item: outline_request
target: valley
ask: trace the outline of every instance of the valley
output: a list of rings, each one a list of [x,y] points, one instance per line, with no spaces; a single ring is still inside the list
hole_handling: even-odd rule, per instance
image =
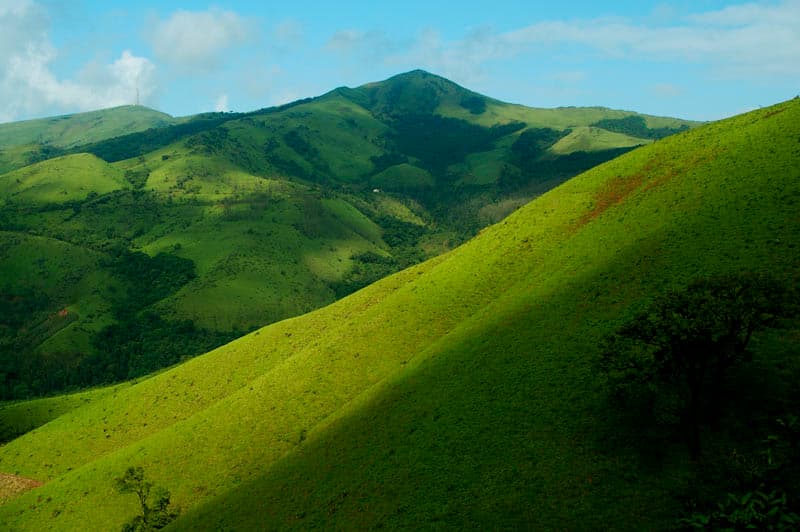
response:
[[[797,467],[798,295],[800,228],[800,99],[703,125],[597,108],[527,109],[476,95],[433,75],[418,71],[354,89],[341,89],[289,107],[239,115],[177,141],[163,127],[96,142],[0,175],[4,324],[5,352],[55,364],[42,375],[65,375],[49,389],[133,380],[77,393],[8,403],[0,407],[0,421],[10,440],[0,450],[0,472],[43,484],[0,505],[0,527],[11,530],[119,529],[139,511],[135,499],[114,487],[128,468],[139,468],[153,484],[169,490],[176,515],[166,530],[335,529],[692,529],[694,523],[736,524],[753,496],[768,501],[749,514],[747,524],[781,523],[790,530],[797,500]],[[748,357],[721,375],[716,389],[719,412],[698,421],[705,445],[701,460],[687,452],[678,403],[630,420],[614,405],[609,376],[599,367],[608,338],[654,303],[702,279],[742,273],[768,275],[786,291],[787,307],[765,328],[750,331]],[[69,363],[99,377],[75,385],[69,378]],[[66,178],[78,162],[94,167],[92,180]],[[80,366],[100,355],[101,364]],[[146,358],[168,353],[150,365]]]
[[[0,398],[19,399],[140,377],[214,348],[261,326],[317,309],[402,269],[452,249],[538,195],[582,171],[663,136],[695,127],[696,123],[599,108],[533,109],[492,100],[422,70],[356,88],[339,88],[318,97],[248,113],[212,113],[176,119],[136,106],[0,126],[0,150],[27,149],[39,160],[0,175],[0,299],[4,315],[0,330]]]

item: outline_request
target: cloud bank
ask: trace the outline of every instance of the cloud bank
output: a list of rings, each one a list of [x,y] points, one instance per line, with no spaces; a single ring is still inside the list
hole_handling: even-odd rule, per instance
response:
[[[212,8],[206,11],[191,11],[177,10],[167,20],[156,20],[148,33],[148,39],[157,58],[174,67],[187,71],[201,72],[214,70],[224,62],[227,52],[247,42],[254,33],[249,23],[235,12]]]
[[[135,56],[129,51],[123,51],[119,57],[109,64],[95,62],[87,63],[73,79],[61,79],[52,71],[51,66],[58,57],[58,52],[53,46],[48,36],[49,22],[46,10],[37,3],[27,0],[17,1],[0,1],[0,99],[0,122],[10,121],[22,116],[40,116],[68,111],[96,109],[135,103],[137,87],[142,100],[146,101],[155,92],[154,75],[155,66],[147,59]]]
[[[327,49],[342,53],[364,54],[363,50],[387,49],[381,60],[388,66],[421,66],[468,83],[482,79],[484,66],[489,62],[517,57],[534,58],[574,47],[594,54],[598,58],[655,62],[687,62],[707,66],[714,75],[736,79],[753,79],[764,77],[800,76],[800,0],[787,0],[781,3],[768,5],[751,3],[686,16],[677,23],[663,25],[640,23],[618,17],[593,20],[543,21],[505,32],[497,32],[488,27],[474,30],[461,39],[446,41],[433,29],[423,30],[411,44],[403,46],[399,41],[387,46],[388,36],[378,43],[374,33],[351,29],[338,32],[330,39]]]

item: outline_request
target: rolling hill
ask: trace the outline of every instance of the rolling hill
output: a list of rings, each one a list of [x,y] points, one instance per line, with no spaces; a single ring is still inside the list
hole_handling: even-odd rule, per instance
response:
[[[676,494],[694,482],[694,469],[681,444],[667,444],[658,460],[636,451],[637,434],[622,438],[603,400],[602,378],[595,372],[601,339],[667,289],[682,287],[697,277],[726,272],[768,271],[795,285],[799,276],[800,100],[796,99],[666,138],[601,165],[551,190],[458,248],[375,283],[325,308],[262,328],[212,352],[73,409],[0,448],[0,471],[45,483],[0,507],[0,526],[12,530],[116,528],[137,513],[135,498],[114,493],[113,480],[131,466],[141,466],[152,481],[169,489],[182,514],[169,528],[173,530],[359,528],[512,529],[662,529],[671,526],[681,507]],[[761,335],[750,378],[772,378],[764,393],[789,387],[800,375],[796,326],[776,344]],[[780,370],[768,371],[770,357],[780,357]]]
[[[48,158],[66,149],[82,144],[100,141],[139,131],[166,126],[177,122],[171,116],[142,106],[129,105],[102,110],[47,118],[0,124],[0,173],[15,169]]]
[[[15,126],[23,132],[47,126],[60,155],[0,175],[0,273],[0,300],[6,313],[0,324],[0,373],[7,375],[0,385],[0,398],[15,398],[136,377],[202,352],[260,326],[318,308],[405,267],[447,251],[541,193],[584,170],[655,139],[698,125],[690,122],[598,108],[532,109],[487,98],[427,72],[415,71],[361,87],[336,89],[322,96],[250,113],[213,113],[169,121],[139,132],[153,113],[143,108],[124,108]],[[82,250],[95,260],[70,264],[71,250]],[[56,321],[65,311],[70,318],[61,328],[38,326]],[[86,136],[78,135],[95,120],[101,120]],[[35,269],[44,272],[38,281],[26,273]],[[121,126],[125,114],[132,115],[129,126]],[[83,290],[62,290],[68,283]],[[39,254],[29,248],[42,244]]]

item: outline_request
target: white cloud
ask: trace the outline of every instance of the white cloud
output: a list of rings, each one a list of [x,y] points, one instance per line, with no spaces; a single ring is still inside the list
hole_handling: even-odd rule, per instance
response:
[[[736,79],[753,79],[760,76],[800,76],[800,0],[787,0],[778,4],[744,4],[715,11],[694,14],[677,21],[660,13],[653,23],[636,23],[620,17],[608,17],[594,20],[544,21],[501,34],[485,27],[473,30],[460,40],[445,40],[433,29],[422,31],[411,44],[396,42],[394,51],[384,43],[390,41],[384,34],[379,42],[374,33],[350,29],[338,32],[328,42],[327,48],[343,53],[363,53],[367,50],[382,50],[381,59],[385,65],[427,68],[462,82],[474,82],[482,80],[484,66],[490,62],[514,57],[550,54],[555,50],[582,48],[592,51],[600,57],[628,60],[675,62],[692,62],[708,66],[710,72]]]
[[[228,112],[228,95],[223,93],[217,99],[215,103],[215,112]]]
[[[560,72],[556,72],[550,75],[549,79],[558,83],[568,85],[577,84],[586,80],[588,75],[583,71],[562,71]]]
[[[153,26],[148,33],[150,43],[157,57],[179,68],[192,71],[215,70],[225,59],[225,52],[247,42],[253,34],[250,24],[235,12],[212,8],[207,11],[196,12],[181,10],[176,11],[166,20],[153,21]]]
[[[301,23],[292,19],[287,19],[277,24],[273,30],[273,37],[282,44],[296,44],[302,41],[304,34],[304,29]]]
[[[636,25],[624,20],[609,21],[546,22],[536,24],[496,37],[507,49],[528,50],[550,45],[577,44],[593,48],[605,55],[620,58],[634,58],[669,61],[688,61],[707,64],[718,71],[736,77],[745,77],[757,75],[800,75],[800,1],[793,0],[772,6],[749,4],[730,7],[723,10],[692,15],[682,24],[663,27]]]
[[[787,16],[794,19],[795,27],[800,9],[800,3],[796,0],[788,0],[776,6],[770,6],[756,3],[752,3],[730,6],[724,8],[720,10],[693,15],[687,17],[690,22],[701,24],[727,26],[748,26],[754,24],[772,24],[785,25],[788,21],[791,25],[791,20],[786,20]]]
[[[345,29],[335,32],[327,42],[325,46],[326,50],[343,54],[348,54],[355,53],[367,57],[372,57],[377,54],[384,55],[392,50],[396,45],[383,31],[362,31],[355,29]]]
[[[48,36],[49,22],[46,11],[34,2],[24,1],[12,3],[0,2],[0,25],[3,29],[0,39],[0,121],[8,121],[31,116],[88,110],[134,103],[138,86],[142,100],[146,101],[154,92],[154,66],[148,59],[135,56],[127,50],[110,64],[95,62],[87,64],[74,79],[60,79],[51,69],[51,64],[59,57],[58,50],[53,47]]]
[[[651,87],[652,92],[657,96],[664,98],[671,98],[679,96],[683,93],[683,89],[676,85],[669,83],[661,83],[655,85]]]

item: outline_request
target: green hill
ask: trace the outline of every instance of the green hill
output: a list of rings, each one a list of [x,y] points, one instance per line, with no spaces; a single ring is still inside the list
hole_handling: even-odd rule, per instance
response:
[[[260,329],[223,347],[67,413],[0,448],[0,470],[45,483],[0,507],[0,524],[11,530],[117,528],[138,511],[134,498],[114,493],[112,480],[130,466],[142,466],[150,480],[169,489],[182,513],[171,529],[373,528],[512,529],[657,529],[670,527],[681,506],[675,495],[693,483],[694,471],[681,443],[667,444],[659,459],[635,451],[636,434],[623,439],[603,403],[602,380],[594,369],[601,339],[667,289],[681,287],[698,276],[737,271],[768,271],[797,283],[800,182],[797,147],[800,100],[794,100],[661,140],[600,166],[547,193],[457,249],[382,280],[323,309]],[[766,392],[789,387],[799,375],[795,330],[786,337],[785,357]],[[762,349],[759,356],[779,356],[776,350]],[[769,347],[769,338],[759,336],[757,344]]]
[[[123,177],[123,172],[91,154],[76,154],[49,159],[0,176],[0,198],[7,201],[31,204],[57,204],[85,200],[90,194],[97,196],[131,186]]]
[[[132,123],[129,134],[100,125],[85,135],[67,135],[60,141],[69,153],[0,175],[0,230],[62,242],[98,258],[94,266],[69,267],[75,286],[90,287],[89,278],[111,279],[116,291],[92,287],[90,293],[44,294],[24,270],[1,270],[0,299],[17,302],[7,311],[17,313],[0,332],[0,397],[9,399],[52,393],[46,382],[62,382],[68,389],[140,376],[182,360],[260,326],[324,306],[391,273],[455,247],[527,201],[580,172],[660,136],[693,127],[694,123],[597,108],[528,109],[484,97],[430,73],[416,71],[355,89],[340,88],[319,97],[249,113],[207,113],[135,132],[143,123]],[[35,328],[37,314],[26,311],[33,302],[50,302],[36,311],[53,315],[67,307],[80,308],[91,299],[92,312],[75,312],[69,343],[49,337],[50,329]],[[29,372],[46,365],[35,362],[61,357],[78,362],[62,366],[68,377],[54,381]],[[148,113],[145,108],[122,108],[55,121],[80,124],[127,113]],[[13,353],[26,352],[29,371],[22,371]]]
[[[171,116],[142,106],[122,106],[109,109],[47,118],[0,124],[0,173],[51,157],[63,150],[79,145],[98,141],[152,128],[162,127],[176,122]]]

